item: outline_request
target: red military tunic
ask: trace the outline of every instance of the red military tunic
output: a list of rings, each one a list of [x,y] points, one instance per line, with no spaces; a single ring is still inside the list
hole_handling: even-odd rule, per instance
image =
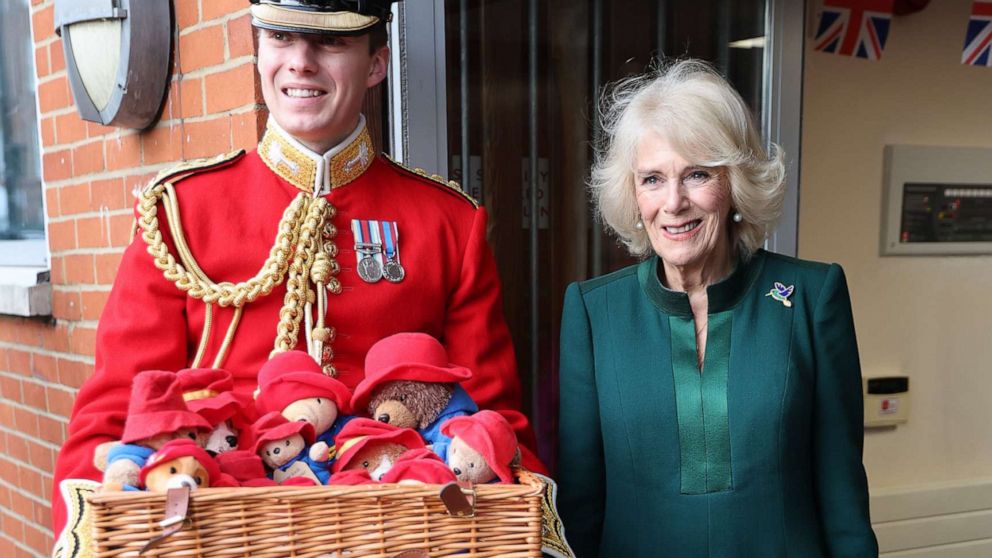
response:
[[[405,169],[374,152],[363,123],[350,138],[321,159],[271,124],[257,150],[172,179],[183,232],[191,254],[205,275],[217,283],[243,281],[256,275],[270,252],[284,211],[301,192],[328,191],[324,196],[336,210],[335,217],[339,294],[327,293],[326,324],[337,333],[327,352],[338,378],[352,389],[363,377],[363,361],[368,348],[379,339],[398,332],[419,331],[433,335],[444,342],[452,362],[471,368],[475,376],[464,386],[481,408],[501,411],[512,423],[523,445],[534,448],[534,439],[526,418],[520,411],[520,388],[510,336],[503,318],[498,275],[486,238],[486,211],[454,187]],[[101,478],[91,461],[96,444],[119,438],[123,428],[132,378],[136,372],[149,369],[177,370],[189,366],[199,345],[207,306],[180,289],[155,266],[140,230],[126,252],[98,328],[95,373],[81,388],[69,423],[69,437],[58,456],[53,503],[54,531],[59,534],[66,520],[57,484],[64,478]],[[235,376],[236,390],[250,394],[257,387],[256,374],[271,352],[287,289],[285,281],[246,306],[223,366]],[[399,260],[406,272],[403,281],[367,283],[357,273],[352,219],[392,221],[397,223]],[[201,366],[210,366],[218,352],[235,311],[215,306],[212,331]],[[170,254],[178,255],[159,202],[157,217]],[[523,465],[540,472],[544,467],[526,450]],[[297,347],[306,350],[304,323]]]

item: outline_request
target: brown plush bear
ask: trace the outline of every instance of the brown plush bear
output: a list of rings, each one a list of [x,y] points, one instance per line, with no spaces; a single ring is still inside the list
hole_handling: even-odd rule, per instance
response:
[[[425,448],[424,442],[416,431],[364,418],[357,418],[347,423],[335,439],[335,443],[338,449],[338,457],[332,468],[335,473],[360,469],[367,471],[372,481],[379,481],[386,474],[401,455],[409,450]]]
[[[456,417],[442,425],[441,431],[453,438],[448,450],[447,463],[460,481],[478,484],[494,482],[509,483],[514,482],[512,470],[519,465],[520,454],[516,436],[509,422],[497,412],[485,410],[470,416]]]
[[[151,456],[145,466],[141,469],[140,480],[147,490],[163,492],[171,488],[187,487],[191,489],[205,488],[220,485],[221,472],[217,464],[207,452],[192,440],[186,439],[177,439],[167,443]]]
[[[365,364],[365,379],[356,386],[352,401],[352,409],[366,411],[373,419],[402,428],[414,428],[440,457],[444,460],[450,439],[439,431],[440,425],[452,417],[470,415],[479,408],[459,383],[470,378],[472,373],[466,368],[450,364],[444,346],[430,335],[419,333],[401,333],[384,338],[372,346],[367,354]]]

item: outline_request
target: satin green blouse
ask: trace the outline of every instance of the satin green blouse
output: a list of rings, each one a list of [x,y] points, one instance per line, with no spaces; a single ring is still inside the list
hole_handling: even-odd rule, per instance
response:
[[[666,289],[658,280],[658,257],[599,278],[570,285],[565,295],[560,357],[559,505],[567,539],[578,556],[753,557],[867,557],[879,554],[869,520],[867,484],[862,462],[863,425],[860,368],[849,296],[842,268],[759,251],[723,281],[707,288],[709,315],[703,374],[697,366],[694,324],[687,294]]]

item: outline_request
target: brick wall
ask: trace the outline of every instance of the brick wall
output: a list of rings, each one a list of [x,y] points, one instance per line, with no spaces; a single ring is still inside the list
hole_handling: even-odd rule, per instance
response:
[[[80,120],[74,108],[61,41],[54,32],[54,0],[32,0],[32,29],[34,41],[48,239],[51,257],[53,312],[52,319],[20,319],[0,315],[0,557],[47,556],[52,545],[49,505],[55,456],[66,435],[66,425],[78,387],[92,373],[96,325],[130,236],[134,191],[160,170],[179,160],[213,155],[233,149],[254,147],[266,119],[253,66],[253,37],[245,0],[173,0],[175,17],[173,66],[167,101],[160,121],[148,132],[102,126]]]

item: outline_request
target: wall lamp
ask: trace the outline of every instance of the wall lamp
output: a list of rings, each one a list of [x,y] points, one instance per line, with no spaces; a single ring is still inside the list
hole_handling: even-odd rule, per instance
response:
[[[159,115],[166,93],[172,42],[171,0],[55,0],[55,32],[61,36],[69,79],[77,109],[82,119],[110,126],[144,129],[152,125]]]

